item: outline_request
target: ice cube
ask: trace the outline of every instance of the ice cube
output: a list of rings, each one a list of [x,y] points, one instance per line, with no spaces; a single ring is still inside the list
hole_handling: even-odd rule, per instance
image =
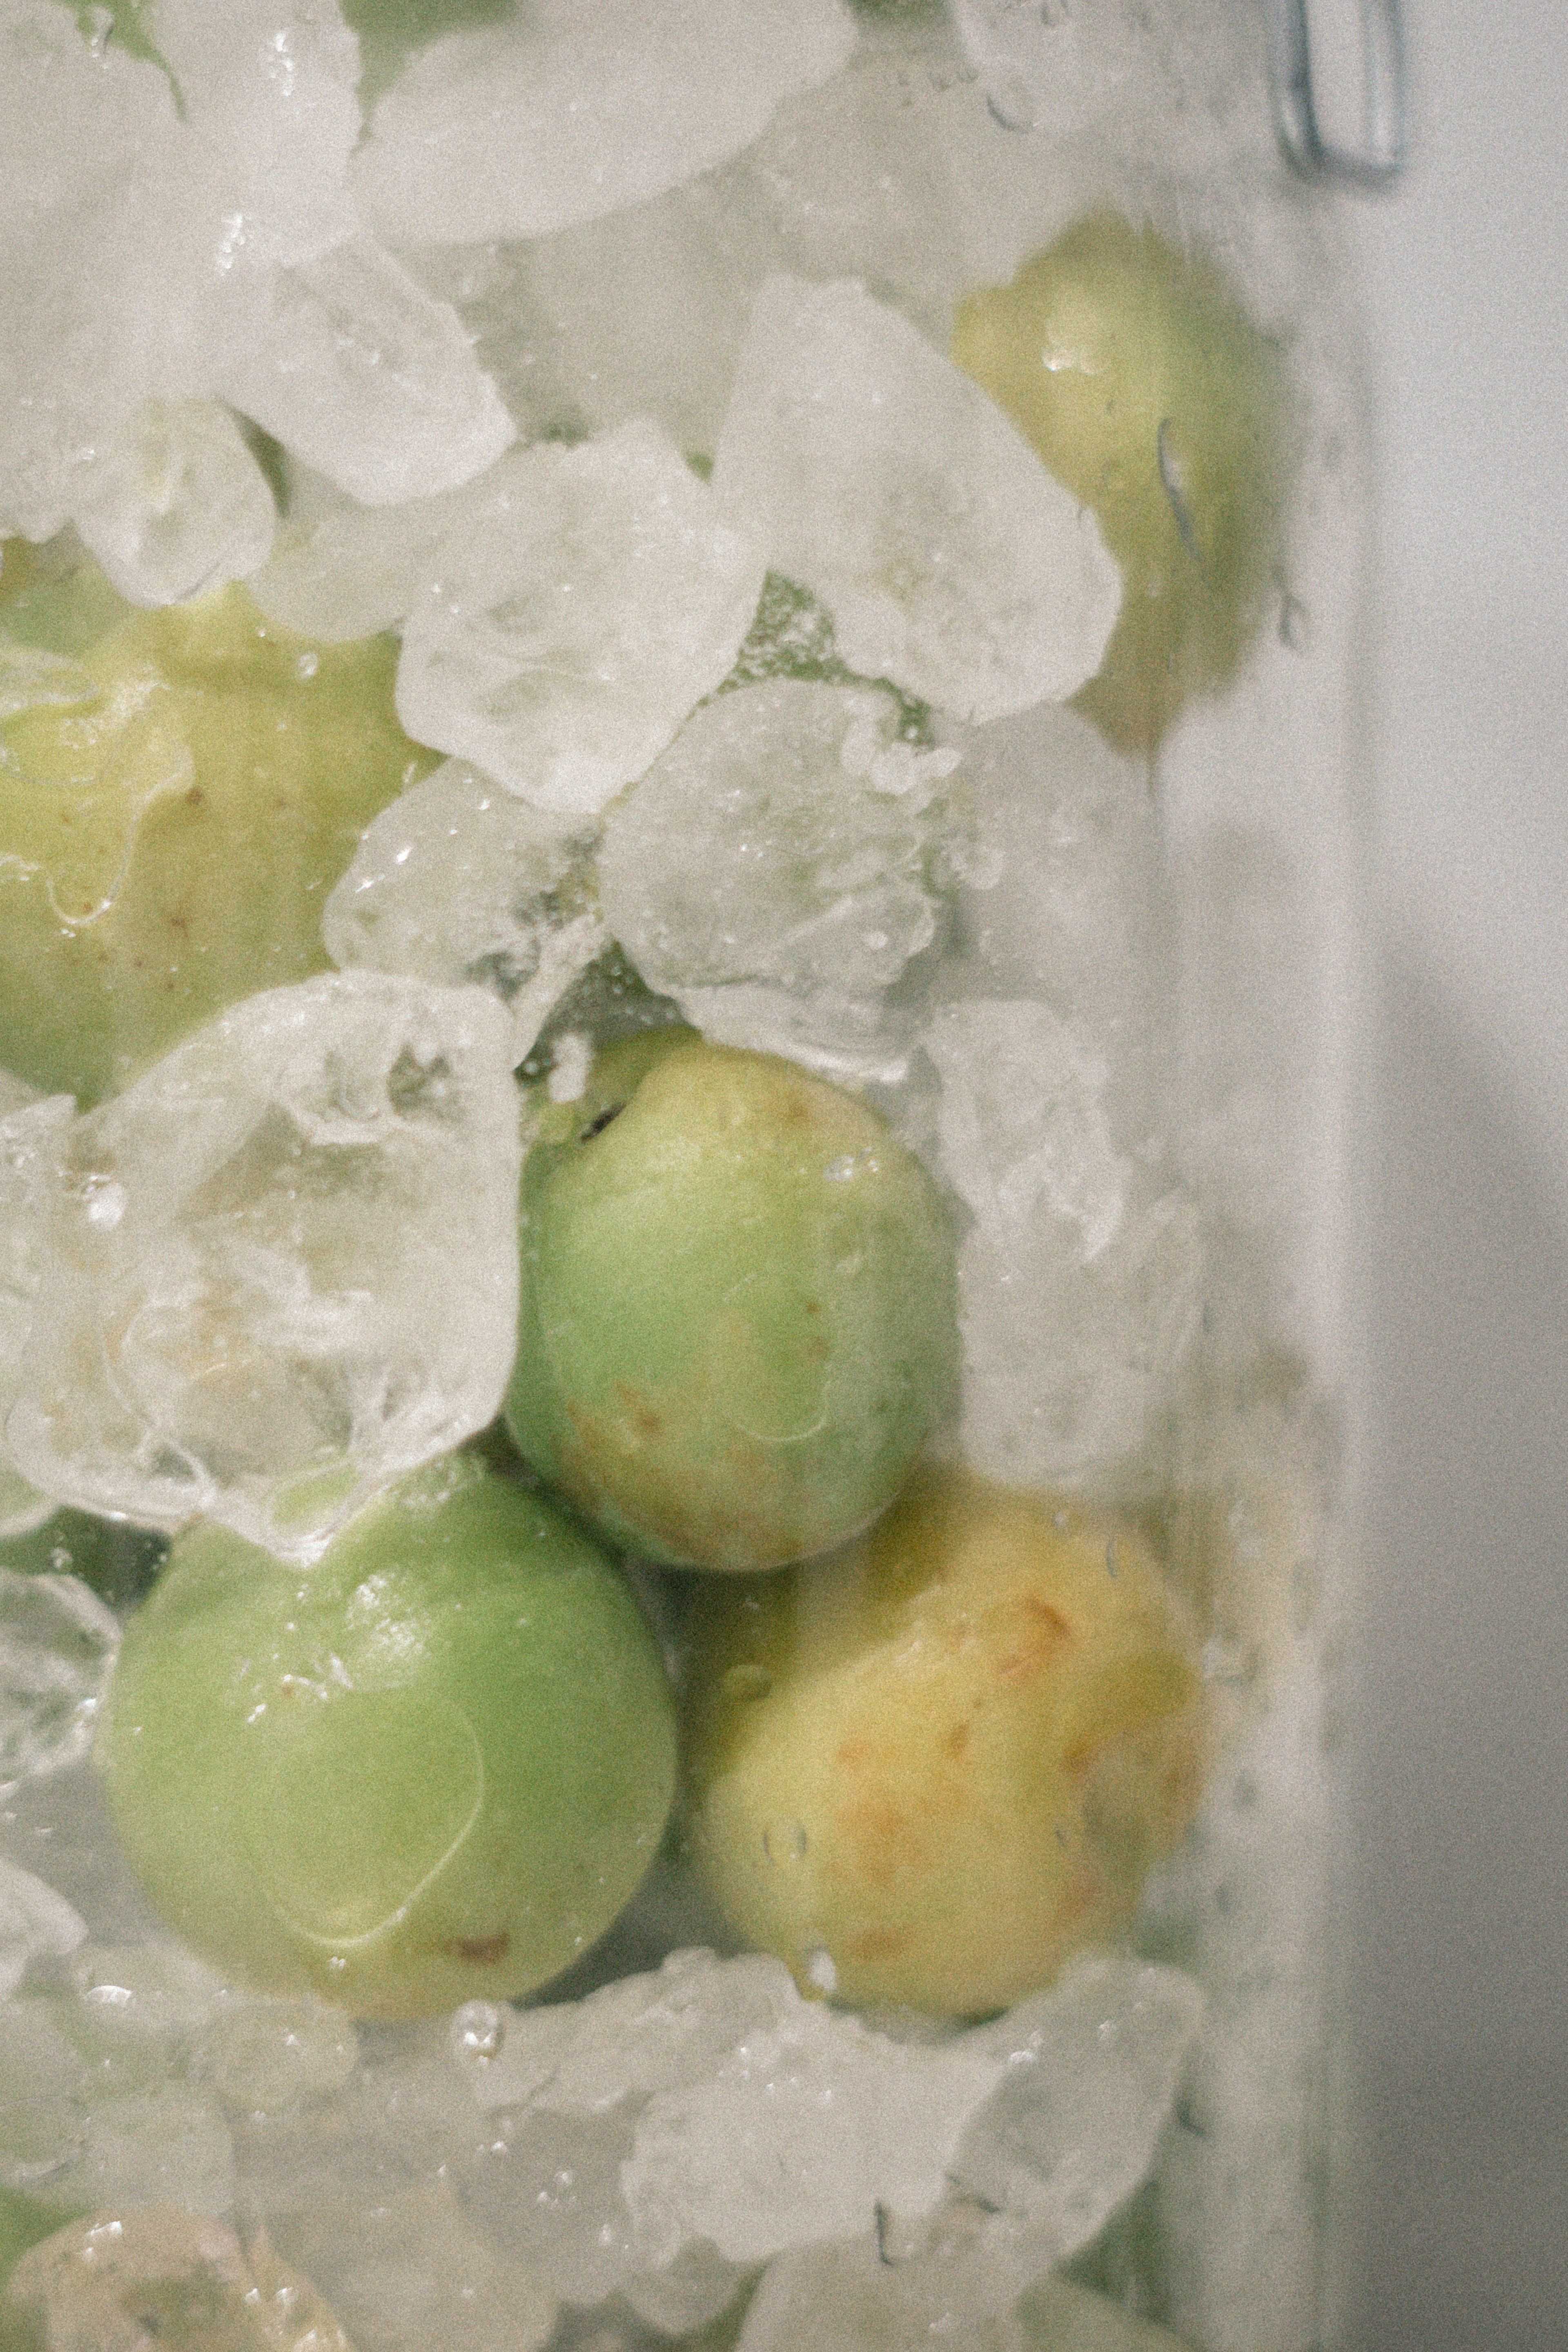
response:
[[[80,469],[73,486],[72,519],[80,537],[119,592],[133,604],[148,606],[174,603],[250,574],[267,559],[277,517],[267,480],[227,411],[214,402],[147,400],[93,461]]]
[[[71,1762],[88,1750],[120,1640],[120,1622],[81,1579],[68,1574],[26,1574],[0,1567],[0,1780],[15,1780]]]
[[[78,2154],[84,2142],[83,2117],[79,2101],[90,2080],[88,2063],[63,2032],[55,2000],[37,1995],[0,1999],[0,2185],[16,2190],[35,2189],[46,2194],[49,2172]],[[0,1880],[0,1969],[5,1965],[5,1892]]]
[[[513,1064],[523,1062],[559,997],[603,949],[606,932],[591,891],[593,837],[533,808],[460,761],[450,761],[373,820],[350,866],[325,903],[322,936],[329,953],[340,968],[370,968],[454,985],[475,983],[489,988],[507,1008],[513,1024]]]
[[[0,1856],[0,2000],[14,1992],[36,1956],[46,1954],[67,1955],[75,1950],[87,1935],[86,1924],[70,1904],[41,1879]]]
[[[832,615],[841,656],[857,672],[891,682],[958,716],[981,720],[1069,696],[1097,670],[1121,604],[1121,578],[1092,515],[1051,477],[995,404],[904,318],[852,280],[822,286],[779,275],[758,296],[712,478],[724,512],[764,538],[770,566],[817,593]]]
[[[599,860],[604,920],[651,987],[674,997],[704,1033],[731,1043],[784,1052],[840,1075],[895,1075],[903,1061],[883,1018],[883,999],[909,960],[931,943],[937,925],[929,873],[942,833],[942,787],[960,760],[956,749],[920,749],[900,739],[901,709],[885,690],[781,679],[724,693],[696,713],[645,776],[609,811]],[[703,842],[700,860],[685,845]]]
[[[233,2231],[217,2220],[168,2204],[143,2210],[110,2208],[75,2220],[25,2254],[10,2274],[0,2308],[50,2352],[141,2352],[154,2342],[255,2347],[255,2352],[352,2352],[341,2329],[309,2283],[280,2263],[263,2233],[246,2256]]]
[[[484,472],[516,438],[516,425],[490,379],[481,371],[455,311],[430,298],[393,257],[363,236],[348,239],[313,258],[234,278],[215,321],[214,379],[235,406],[268,429],[289,450],[367,506],[389,505],[449,489]]]
[[[54,1269],[51,1236],[54,1201],[59,1181],[61,1156],[75,1108],[70,1097],[0,1103],[0,1529],[12,1534],[43,1523],[55,1503],[25,1477],[11,1455],[5,1431],[7,1415],[22,1389],[25,1351],[37,1318],[40,1296]]]
[[[68,1974],[74,1995],[68,2027],[76,2044],[96,2061],[97,2079],[119,2085],[148,2086],[183,2060],[209,2017],[222,1988],[220,1979],[181,1945],[163,1937],[135,1945],[85,1944],[73,1955]]]
[[[101,2207],[116,2210],[161,2205],[182,2207],[191,2213],[220,2217],[232,2210],[235,2192],[234,2158],[229,2132],[214,2104],[201,2091],[181,2082],[169,2082],[157,2088],[95,2100],[83,2120],[81,2143],[66,2162],[51,2168],[46,2185],[50,2202],[72,2210]]]
[[[202,1512],[290,1559],[313,1559],[352,1509],[395,1476],[455,1444],[495,1414],[516,1346],[518,1125],[507,1016],[492,995],[359,971],[318,979],[249,998],[185,1042],[122,1095],[74,1124],[49,1234],[48,1312],[33,1316],[5,1431],[22,1473],[64,1500],[172,1529]]]
[[[1070,1482],[1124,1465],[1142,1445],[1155,1412],[1171,1400],[1198,1313],[1201,1256],[1198,1213],[1156,1143],[1134,1155],[1115,1150],[1105,1115],[1106,1063],[1092,1045],[1046,1006],[1028,1001],[970,1001],[939,1008],[925,1042],[943,1081],[938,1119],[940,1162],[977,1221],[958,1244],[963,1365],[962,1440],[966,1457],[980,1471],[1019,1484]]]
[[[721,520],[713,495],[653,425],[635,420],[602,440],[570,448],[538,446],[507,458],[473,488],[461,522],[447,535],[407,621],[397,681],[398,715],[415,739],[466,759],[538,806],[563,815],[591,815],[651,764],[691,710],[727,673],[754,615],[764,571],[752,543]]]
[[[840,0],[757,0],[738,13],[724,0],[678,0],[653,14],[632,0],[602,0],[586,15],[572,0],[538,0],[503,24],[455,33],[428,45],[379,102],[353,179],[362,214],[390,243],[456,243],[539,235],[643,201],[734,155],[758,136],[782,98],[838,72],[855,47],[854,23]]]

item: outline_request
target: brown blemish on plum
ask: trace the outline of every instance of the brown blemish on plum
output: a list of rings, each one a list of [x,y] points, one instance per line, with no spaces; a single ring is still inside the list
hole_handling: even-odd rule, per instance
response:
[[[960,1721],[954,1725],[947,1737],[946,1745],[948,1756],[956,1762],[961,1762],[967,1758],[971,1741],[971,1725],[967,1721]]]
[[[453,1938],[446,1947],[450,1954],[460,1960],[479,1965],[496,1965],[507,1956],[510,1942],[509,1931],[502,1930],[486,1937]]]
[[[883,1888],[890,1887],[900,1872],[921,1867],[925,1859],[923,1843],[909,1814],[886,1796],[868,1795],[838,1810],[833,1817],[836,1829],[855,1849],[860,1876],[870,1885]]]

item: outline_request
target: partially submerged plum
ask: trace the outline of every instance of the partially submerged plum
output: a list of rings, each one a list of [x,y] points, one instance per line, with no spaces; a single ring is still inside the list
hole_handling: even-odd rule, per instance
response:
[[[293,1570],[230,1532],[204,1525],[177,1539],[166,1573],[128,1628],[110,1690],[98,1754],[126,1855],[161,1911],[199,1953],[262,1990],[311,1991],[366,2017],[434,2015],[473,1997],[514,1998],[554,1976],[604,1930],[634,1891],[656,1852],[674,1784],[674,1707],[654,1643],[628,1590],[597,1548],[556,1512],[467,1454],[407,1477],[352,1520],[312,1570]]]
[[[957,1350],[952,1236],[942,1204],[924,1170],[872,1110],[845,1091],[776,1056],[708,1045],[690,1032],[668,1029],[622,1042],[599,1055],[581,1099],[551,1108],[524,1169],[521,1344],[505,1412],[523,1456],[614,1540],[665,1563],[727,1570],[772,1567],[811,1557],[859,1532],[892,1499],[952,1391]]]
[[[1007,412],[1053,475],[1092,509],[1125,579],[1122,612],[1100,670],[1074,699],[1119,750],[1152,751],[1189,694],[1215,689],[1231,677],[1259,619],[1278,559],[1285,404],[1281,357],[1204,257],[1177,252],[1151,229],[1106,214],[1084,219],[1020,268],[1011,284],[973,293],[956,308],[952,356]]]
[[[1151,1862],[1180,1840],[1201,1791],[1207,1740],[1194,1625],[1134,1528],[1065,1500],[995,1486],[963,1470],[925,1468],[867,1538],[833,1559],[784,1577],[695,1587],[690,1604],[688,1768],[695,1861],[735,1927],[811,1983],[852,2001],[904,2004],[943,2014],[973,2015],[1006,2006],[1050,1981],[1071,1953],[1124,1930]]]
[[[320,937],[322,906],[373,815],[436,763],[401,730],[392,704],[396,647],[389,637],[320,646],[266,621],[245,590],[235,585],[188,604],[131,612],[101,632],[102,576],[87,567],[64,583],[21,590],[10,608],[25,653],[11,657],[19,682],[0,708],[0,1065],[40,1087],[92,1101],[119,1087],[178,1039],[241,997],[328,969]]]

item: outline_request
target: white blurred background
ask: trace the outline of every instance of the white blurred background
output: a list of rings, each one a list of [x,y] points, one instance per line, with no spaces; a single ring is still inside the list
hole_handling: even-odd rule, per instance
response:
[[[1556,0],[1406,0],[1415,144],[1397,194],[1355,205],[1382,426],[1382,663],[1377,753],[1379,862],[1373,906],[1379,1107],[1364,1159],[1366,1287],[1371,1306],[1370,1583],[1358,1753],[1363,1795],[1359,1962],[1352,1989],[1368,2158],[1353,2345],[1364,2352],[1543,2352],[1568,2343],[1568,19]]]

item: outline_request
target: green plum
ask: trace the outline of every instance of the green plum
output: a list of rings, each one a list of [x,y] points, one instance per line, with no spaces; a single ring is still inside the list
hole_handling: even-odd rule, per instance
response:
[[[613,1539],[664,1563],[725,1570],[772,1567],[815,1555],[855,1534],[891,1501],[952,1391],[957,1349],[953,1241],[942,1204],[923,1168],[862,1101],[791,1063],[666,1028],[625,1040],[599,1055],[580,1100],[548,1107],[523,1174],[521,1339],[506,1415],[522,1455]]]
[[[699,1873],[737,1931],[817,1986],[854,2002],[899,2003],[946,2016],[1000,2009],[1050,1981],[1071,1954],[1124,1929],[1151,1862],[1179,1841],[1200,1793],[1207,1745],[1194,1622],[1134,1527],[1060,1497],[1008,1490],[954,1467],[922,1469],[878,1527],[836,1559],[768,1580],[706,1580],[689,1595],[687,1766],[693,1850]]]
[[[1123,609],[1101,669],[1075,702],[1117,748],[1135,753],[1153,750],[1186,698],[1227,683],[1260,619],[1279,560],[1287,412],[1281,352],[1253,323],[1205,257],[1176,252],[1154,231],[1107,214],[1084,219],[1021,268],[1009,286],[977,291],[956,306],[952,356],[1004,408],[1054,476],[1092,509],[1125,579]]]
[[[404,1479],[352,1520],[312,1570],[294,1571],[229,1532],[201,1526],[177,1538],[164,1576],[131,1622],[111,1682],[97,1754],[126,1855],[162,1915],[212,1963],[263,1990],[314,1992],[363,2017],[396,2018],[441,2012],[468,1999],[520,1996],[558,1973],[612,1924],[655,1856],[674,1790],[674,1707],[656,1646],[628,1590],[599,1549],[551,1508],[470,1454],[457,1454]]]
[[[204,1022],[243,996],[328,969],[320,937],[321,907],[373,815],[435,763],[402,732],[392,704],[396,647],[390,638],[319,647],[266,621],[244,588],[232,586],[192,603],[104,621],[99,575],[86,566],[62,583],[24,583],[0,618],[16,641],[76,656],[59,690],[75,698],[0,717],[0,1066],[44,1088],[97,1101]]]

